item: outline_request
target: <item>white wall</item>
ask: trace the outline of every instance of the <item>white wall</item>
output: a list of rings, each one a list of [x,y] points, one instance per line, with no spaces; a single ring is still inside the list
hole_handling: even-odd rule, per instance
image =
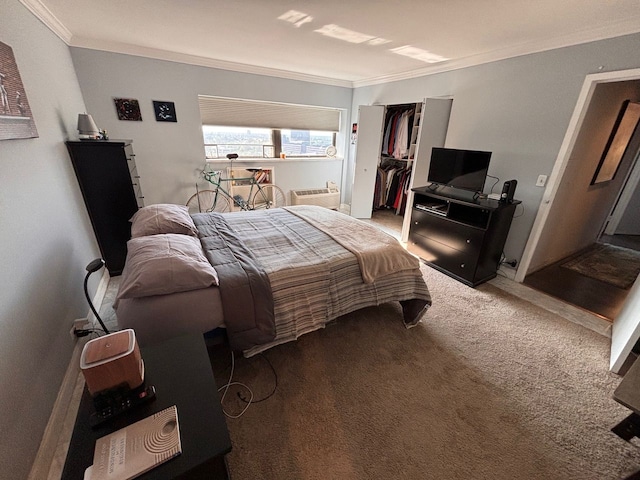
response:
[[[628,36],[514,58],[488,64],[398,82],[358,88],[354,92],[352,112],[357,112],[357,105],[406,103],[420,101],[424,98],[451,97],[453,102],[446,147],[488,150],[493,152],[489,174],[501,179],[494,191],[500,191],[501,183],[512,178],[517,180],[516,198],[523,201],[523,207],[518,207],[505,248],[506,257],[520,259],[545,189],[535,186],[538,175],[551,173],[586,74],[598,72],[601,65],[607,70],[621,70],[640,66],[640,34]],[[352,164],[347,168],[351,176]],[[555,224],[553,228],[561,228],[561,224]],[[358,121],[353,117],[350,123]]]
[[[87,315],[88,309],[83,293],[85,265],[99,254],[67,151],[63,141],[74,131],[78,113],[84,111],[84,105],[67,46],[15,0],[0,0],[0,41],[12,47],[39,135],[36,139],[0,141],[0,348],[0,478],[26,479],[37,451],[71,355],[74,343],[69,334],[73,319]],[[95,290],[98,278],[92,279],[91,289]]]
[[[167,202],[184,204],[195,191],[198,170],[204,166],[204,149],[197,95],[208,95],[331,107],[349,110],[351,102],[352,89],[236,72],[79,48],[70,48],[73,60],[87,107],[99,127],[107,129],[111,138],[132,138],[146,204]],[[275,166],[276,183],[287,192],[293,188],[325,187],[327,179],[342,184],[342,161],[311,161],[301,164],[290,159],[278,165],[278,159],[265,159],[260,165]],[[143,122],[118,121],[113,97],[134,98],[140,102]],[[176,107],[177,123],[156,122],[151,100],[173,101]],[[341,115],[342,132],[346,132],[349,115]],[[344,134],[336,145],[341,154],[344,150]],[[200,183],[201,187],[206,188],[206,183]]]

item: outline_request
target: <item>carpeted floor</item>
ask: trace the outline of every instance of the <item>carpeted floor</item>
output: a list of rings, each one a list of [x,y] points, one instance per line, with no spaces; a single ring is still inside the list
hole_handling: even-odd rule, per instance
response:
[[[318,331],[249,359],[237,358],[234,379],[251,386],[257,401],[272,393],[276,380],[267,359],[277,372],[277,389],[266,401],[252,404],[241,418],[227,420],[234,447],[228,458],[232,479],[439,479],[619,479],[640,468],[640,450],[612,434],[609,430],[629,412],[610,398],[621,378],[608,372],[609,340],[486,283],[473,290],[423,265],[423,270],[435,302],[419,326],[409,330],[403,328],[399,306],[390,305],[358,311]],[[221,349],[212,352],[212,364],[219,386],[228,380],[230,357]],[[224,408],[236,414],[246,405],[237,397],[234,385]]]

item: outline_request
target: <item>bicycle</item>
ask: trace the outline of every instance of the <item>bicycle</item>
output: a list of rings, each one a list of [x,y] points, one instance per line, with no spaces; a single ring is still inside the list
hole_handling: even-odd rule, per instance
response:
[[[211,183],[213,187],[209,189],[199,191],[196,183],[196,194],[189,198],[186,204],[189,208],[190,213],[216,212],[223,213],[231,211],[232,204],[243,211],[274,208],[286,206],[286,198],[284,192],[277,186],[273,184],[261,184],[258,178],[264,170],[257,168],[250,168],[244,169],[252,173],[250,177],[233,178],[223,178],[221,170],[208,170],[206,165],[201,174],[204,179]],[[233,195],[221,185],[226,182],[234,182],[241,185],[250,187],[246,200],[239,194]],[[233,160],[238,159],[238,154],[228,154],[227,158],[231,161],[231,171],[233,171]]]

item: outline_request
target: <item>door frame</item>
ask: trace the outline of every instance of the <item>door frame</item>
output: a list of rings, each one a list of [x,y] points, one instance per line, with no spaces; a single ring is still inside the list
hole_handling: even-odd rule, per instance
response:
[[[518,282],[522,283],[528,273],[532,260],[551,210],[555,207],[554,203],[572,152],[581,129],[590,103],[596,88],[599,84],[606,83],[636,80],[640,80],[640,68],[626,70],[592,74],[586,76],[570,121],[541,201],[534,223],[514,278]]]

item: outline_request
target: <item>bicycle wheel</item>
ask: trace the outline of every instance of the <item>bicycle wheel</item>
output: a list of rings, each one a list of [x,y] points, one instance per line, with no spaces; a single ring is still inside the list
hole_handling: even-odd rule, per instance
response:
[[[257,209],[274,208],[286,206],[286,198],[284,192],[276,185],[269,184],[267,185],[262,185],[254,194],[249,203],[250,203],[251,209]]]
[[[202,190],[192,196],[186,204],[189,208],[189,213],[195,213],[213,212],[223,213],[231,211],[229,199],[223,193],[214,189],[212,190]]]

